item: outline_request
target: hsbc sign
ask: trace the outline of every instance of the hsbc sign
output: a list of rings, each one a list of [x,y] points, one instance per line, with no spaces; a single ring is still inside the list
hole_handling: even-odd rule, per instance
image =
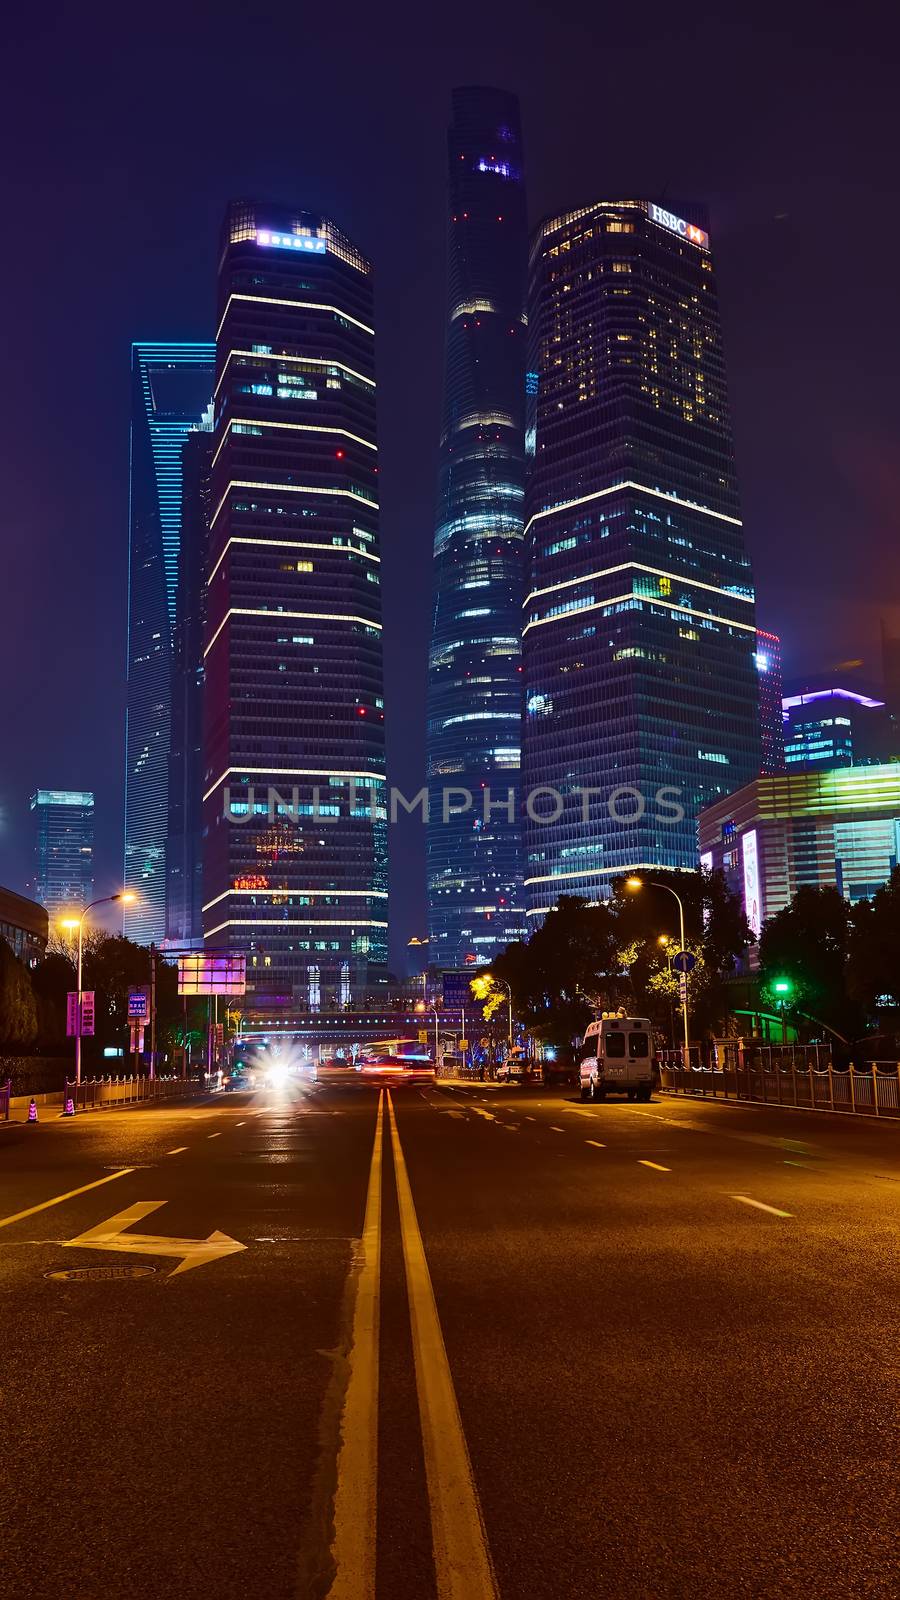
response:
[[[647,208],[650,219],[690,242],[704,249],[709,249],[709,236],[704,230],[680,218],[652,202],[648,202]]]

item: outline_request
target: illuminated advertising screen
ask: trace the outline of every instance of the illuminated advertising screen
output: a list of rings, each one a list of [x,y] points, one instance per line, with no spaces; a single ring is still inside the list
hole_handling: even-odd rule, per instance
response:
[[[207,955],[199,953],[181,955],[178,959],[178,995],[191,996],[221,995],[232,996],[243,995],[246,991],[246,959],[245,955]]]
[[[743,835],[742,845],[744,895],[744,908],[747,921],[753,933],[754,939],[758,941],[761,931],[761,901],[757,834],[755,830],[751,830]]]

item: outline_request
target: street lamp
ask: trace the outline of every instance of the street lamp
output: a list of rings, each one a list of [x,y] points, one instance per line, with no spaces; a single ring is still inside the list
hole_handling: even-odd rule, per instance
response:
[[[684,1044],[685,1059],[684,1064],[686,1068],[690,1068],[690,1054],[687,988],[687,974],[680,975],[681,985],[681,1002],[683,1018]],[[685,950],[684,910],[681,896],[668,885],[653,881],[646,886],[666,890],[676,899],[679,910],[679,931],[681,952]],[[645,885],[644,880],[636,876],[631,876],[625,880],[625,888],[632,892],[639,892]]]
[[[102,904],[117,902],[133,904],[137,898],[133,891],[124,890],[113,895],[98,898],[88,904],[81,912],[78,918],[65,919],[61,925],[69,930],[77,930],[77,1001],[75,1047],[75,1078],[76,1088],[81,1084],[81,1009],[83,958],[83,934],[85,918],[89,911]]]
[[[672,975],[672,965],[673,953],[671,949],[671,939],[669,935],[663,934],[658,936],[657,942],[664,950],[667,961],[668,974],[670,979]],[[670,988],[668,996],[670,1015],[670,1034],[673,1050],[675,1049],[675,1039],[674,1010]]]

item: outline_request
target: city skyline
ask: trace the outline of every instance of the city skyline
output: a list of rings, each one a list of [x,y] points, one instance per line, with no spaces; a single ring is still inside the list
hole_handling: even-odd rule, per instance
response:
[[[440,64],[421,101],[423,139],[407,153],[400,124],[388,115],[380,135],[386,155],[366,152],[363,183],[353,169],[350,130],[305,163],[315,191],[370,249],[379,267],[379,328],[396,356],[398,374],[383,381],[383,488],[397,507],[385,560],[389,699],[397,687],[392,766],[401,788],[414,793],[424,739],[424,688],[414,680],[424,653],[427,618],[408,611],[405,586],[427,594],[429,555],[422,547],[432,496],[441,361],[442,155],[448,91],[453,82],[495,80],[521,90],[528,135],[532,215],[548,210],[596,181],[599,152],[604,176],[635,193],[688,192],[710,200],[712,237],[723,288],[726,348],[738,415],[738,449],[747,525],[761,597],[760,622],[784,635],[787,672],[817,665],[812,652],[828,649],[828,659],[871,653],[882,599],[892,516],[878,440],[889,436],[890,397],[876,375],[851,406],[817,377],[818,328],[839,290],[827,247],[840,212],[879,188],[877,141],[870,141],[866,170],[835,159],[825,214],[821,184],[810,204],[806,147],[792,151],[786,111],[768,122],[764,144],[748,153],[735,132],[751,81],[754,44],[729,88],[728,111],[712,65],[724,36],[689,57],[720,115],[720,140],[714,151],[684,123],[666,134],[665,161],[655,112],[626,151],[592,134],[586,103],[572,92],[584,68],[561,45],[534,52],[534,18],[524,19],[532,37],[527,53],[505,34],[483,44],[478,59]],[[226,137],[210,167],[184,121],[197,107],[181,104],[178,143],[184,176],[152,191],[161,231],[151,254],[127,243],[134,225],[127,212],[121,230],[129,266],[118,288],[102,265],[102,309],[88,280],[79,280],[84,316],[103,371],[87,452],[80,414],[69,431],[83,442],[77,462],[61,445],[62,477],[81,484],[74,511],[57,514],[54,483],[45,481],[18,516],[36,535],[13,557],[28,597],[32,557],[56,560],[53,527],[77,525],[84,506],[99,560],[89,576],[69,555],[80,539],[59,549],[60,594],[42,594],[35,638],[66,631],[61,595],[75,599],[82,615],[73,640],[73,663],[84,693],[58,709],[33,679],[22,705],[9,708],[10,746],[21,752],[2,783],[1,877],[22,882],[15,863],[27,838],[27,795],[41,774],[36,729],[66,756],[62,779],[98,791],[98,882],[116,886],[121,835],[119,762],[105,748],[121,699],[123,548],[122,352],[126,342],[146,332],[195,339],[211,332],[208,286],[215,245],[215,202],[242,188],[294,196],[299,185],[285,157],[297,128],[279,111],[252,129],[250,148]],[[399,829],[394,891],[398,938],[423,931],[422,830],[415,824]],[[877,117],[878,98],[825,35],[820,41],[825,79],[838,74],[847,117],[854,100]],[[853,525],[855,548],[869,551],[849,591],[838,576],[842,557],[838,529]],[[827,152],[832,134],[800,94],[793,116]],[[614,106],[616,66],[628,41],[617,37],[603,57]],[[846,372],[842,326],[833,322],[833,370]],[[25,415],[12,420],[24,459],[34,447]],[[667,40],[668,65],[687,60],[683,39]],[[201,37],[188,26],[182,42],[189,60]],[[788,597],[803,584],[803,615],[794,615]],[[858,320],[852,358],[875,344],[861,335]],[[893,216],[881,208],[877,225],[889,237]],[[404,387],[414,377],[418,404],[411,408]],[[80,141],[96,138],[89,111]],[[560,123],[563,86],[572,117]],[[413,209],[397,209],[398,184]],[[792,75],[789,47],[778,70]],[[829,627],[813,629],[813,614],[826,617]],[[67,216],[73,240],[82,223]],[[316,115],[308,94],[303,117]],[[53,118],[40,137],[53,140]],[[99,454],[101,473],[86,469]],[[871,261],[877,280],[883,257]]]

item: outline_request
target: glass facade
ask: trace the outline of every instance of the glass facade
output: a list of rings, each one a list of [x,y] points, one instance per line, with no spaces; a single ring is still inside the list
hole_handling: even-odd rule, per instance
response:
[[[763,776],[702,812],[699,823],[700,847],[707,866],[721,870],[743,900],[750,925],[758,935],[764,921],[788,906],[800,886],[835,887],[852,903],[872,896],[887,880],[900,859],[900,763],[817,771],[789,771],[782,775]]]
[[[182,504],[182,445],[189,430],[197,425],[209,403],[213,384],[214,348],[213,344],[140,342],[132,345],[132,394],[128,608],[124,885],[137,896],[125,912],[125,933],[140,944],[163,940],[166,930],[166,840],[168,828],[168,771],[171,707],[172,636],[176,619]]]
[[[91,901],[93,888],[94,796],[90,791],[38,789],[31,798],[30,807],[36,822],[34,892],[35,900],[45,908],[51,918],[81,911]]]
[[[187,434],[182,447],[182,511],[175,629],[173,638],[170,746],[168,769],[168,834],[166,848],[166,937],[183,944],[202,941],[202,805],[203,781],[202,722],[203,676],[203,640],[206,610],[206,579],[212,450],[212,406],[201,424]]]
[[[875,697],[840,687],[810,687],[782,697],[785,762],[787,768],[821,769],[877,763],[899,753],[895,748],[895,728],[883,702]]]
[[[641,201],[600,202],[546,221],[536,230],[530,256],[526,536],[528,575],[524,630],[525,703],[523,780],[528,799],[526,826],[528,915],[540,918],[563,892],[603,898],[614,875],[640,868],[688,869],[697,866],[697,818],[702,807],[746,782],[759,771],[760,745],[753,582],[740,517],[715,281],[706,228]]]
[[[44,957],[48,940],[48,915],[44,906],[0,886],[0,939],[4,939],[17,957],[28,965],[33,966]]]
[[[782,696],[783,686],[781,644],[780,638],[775,634],[758,628],[755,660],[758,676],[761,755],[760,770],[764,773],[781,773],[785,767],[785,750]]]
[[[473,957],[484,961],[524,931],[520,804],[521,697],[521,608],[523,588],[524,407],[526,218],[522,142],[517,98],[487,87],[455,90],[449,134],[448,301],[444,395],[434,547],[434,613],[429,661],[427,750],[429,797],[427,859],[430,962],[452,968]]]
[[[204,664],[203,924],[207,946],[246,953],[250,989],[315,1009],[376,995],[386,983],[387,869],[373,292],[371,265],[327,217],[255,203],[234,203],[226,216],[221,250]]]

